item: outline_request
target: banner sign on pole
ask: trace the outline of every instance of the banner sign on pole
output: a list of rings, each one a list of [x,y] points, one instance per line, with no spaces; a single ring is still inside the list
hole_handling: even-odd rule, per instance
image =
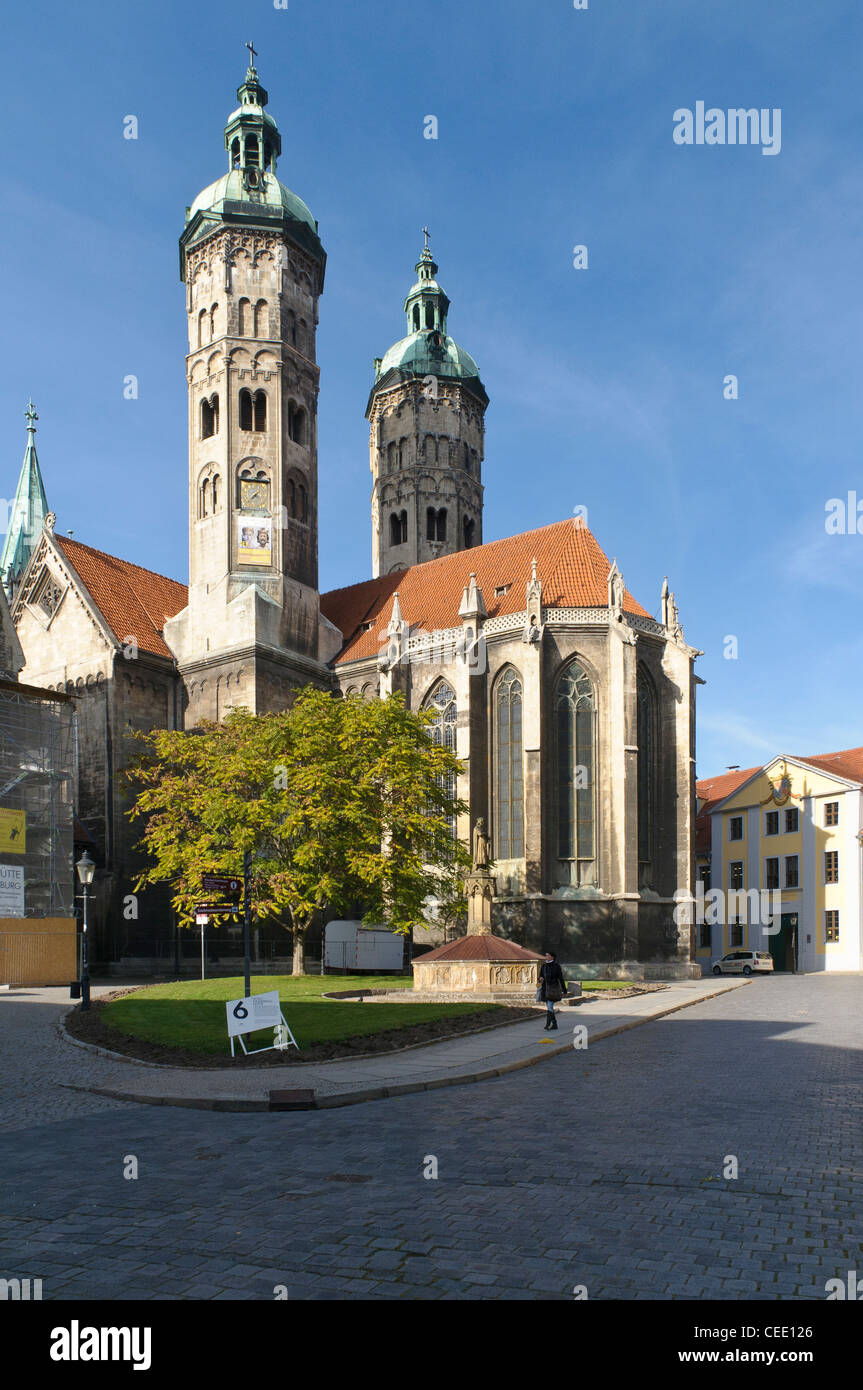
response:
[[[239,896],[243,886],[243,881],[241,877],[231,876],[224,876],[213,874],[203,874],[201,883],[202,889],[209,892],[222,892],[234,896]]]
[[[278,990],[226,1002],[227,1025],[232,1057],[235,1056],[234,1039],[238,1038],[244,1054],[248,1055],[267,1050],[282,1050],[292,1045],[300,1049],[281,1011]],[[250,1050],[246,1048],[243,1034],[270,1028],[274,1033],[274,1043],[264,1047]]]

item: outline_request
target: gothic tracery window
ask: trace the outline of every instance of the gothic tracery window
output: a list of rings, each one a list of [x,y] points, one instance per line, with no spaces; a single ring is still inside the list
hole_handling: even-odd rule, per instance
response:
[[[521,858],[524,853],[523,740],[523,700],[522,683],[512,667],[506,669],[496,683],[494,701],[495,762],[494,767],[494,811],[495,857],[499,859]]]
[[[429,725],[429,731],[435,744],[443,746],[455,754],[456,748],[457,709],[454,689],[446,682],[440,681],[425,702],[425,707],[434,710],[434,716]],[[456,795],[456,777],[454,772],[437,778],[437,785],[453,800]],[[456,819],[452,815],[449,819],[450,832],[454,840],[456,836]]]
[[[569,871],[569,881],[576,886],[596,885],[596,701],[592,681],[579,662],[573,662],[564,671],[558,683],[555,697],[557,813],[557,854],[562,867],[566,865]]]
[[[639,665],[637,679],[637,775],[639,886],[649,886],[654,856],[656,780],[657,770],[657,731],[655,694],[651,680],[643,666]]]
[[[62,585],[58,582],[47,567],[35,595],[34,601],[46,617],[52,618],[58,607],[64,591]]]

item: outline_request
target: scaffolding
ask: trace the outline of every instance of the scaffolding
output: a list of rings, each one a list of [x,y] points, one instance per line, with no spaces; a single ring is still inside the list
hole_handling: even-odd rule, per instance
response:
[[[15,839],[4,838],[0,864],[24,866],[24,917],[33,918],[74,916],[73,853],[73,803],[75,788],[76,730],[74,702],[65,694],[0,679],[0,811],[23,812],[25,819],[11,818],[17,828],[13,833],[24,838],[24,850],[17,849]]]

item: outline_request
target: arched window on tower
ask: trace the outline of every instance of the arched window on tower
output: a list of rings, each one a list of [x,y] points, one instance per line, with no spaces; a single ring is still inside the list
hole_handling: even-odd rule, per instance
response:
[[[494,706],[495,757],[494,772],[494,813],[495,859],[521,858],[524,854],[523,739],[523,701],[521,681],[513,668],[507,667],[495,685]]]
[[[430,721],[428,728],[434,743],[445,747],[455,754],[456,748],[457,707],[454,689],[443,680],[434,689],[424,703],[424,708],[434,710],[434,718]],[[437,784],[452,800],[456,797],[456,777],[453,772],[437,778]],[[449,819],[450,832],[454,840],[456,836],[456,819],[452,815]]]
[[[239,300],[238,307],[238,332],[239,336],[249,336],[251,331],[250,311],[251,307],[249,299],[244,297]]]
[[[205,478],[201,486],[200,492],[199,509],[199,518],[206,518],[210,513],[210,480]]]
[[[655,812],[658,739],[655,692],[652,680],[643,666],[639,664],[637,678],[637,776],[639,887],[652,887],[656,818]]]
[[[254,310],[254,318],[253,333],[255,337],[260,338],[268,337],[268,310],[267,301],[263,299],[259,299],[256,304]]]
[[[239,428],[244,431],[265,432],[267,427],[267,400],[265,391],[258,391],[253,394],[245,388],[239,392]]]
[[[436,540],[440,542],[446,541],[447,535],[447,512],[446,508],[442,508],[437,511],[436,522]]]
[[[239,169],[240,165],[240,144],[239,139],[234,139],[231,146],[231,165],[232,169]]]
[[[391,442],[387,447],[387,470],[390,474],[396,470],[398,463],[398,450],[395,442]]]
[[[433,329],[435,326],[435,312],[433,302],[428,301],[425,306],[425,325],[427,329]]]
[[[207,309],[202,309],[198,315],[198,323],[197,346],[200,347],[204,345],[207,340],[206,338],[208,315]]]
[[[246,163],[247,167],[259,168],[259,147],[258,140],[256,135],[247,135],[246,140]]]
[[[419,331],[421,327],[420,310],[419,305],[415,304],[413,308],[413,327],[415,331]]]
[[[596,699],[592,681],[580,663],[576,661],[566,667],[558,682],[555,697],[555,729],[557,853],[562,881],[571,886],[596,886]]]
[[[399,513],[392,513],[390,517],[390,545],[397,546],[406,542],[408,538],[407,528],[408,524],[407,519],[407,512],[403,510]]]
[[[212,304],[209,315],[209,341],[214,341],[216,334],[216,316],[218,308],[218,304]]]
[[[432,541],[436,540],[436,510],[432,507],[427,508],[427,533],[426,531],[427,540]]]
[[[219,506],[220,482],[220,475],[214,475],[212,482],[212,505],[214,515],[217,511]]]
[[[288,436],[294,442],[303,446],[306,442],[306,411],[291,400],[288,404]]]
[[[219,397],[216,393],[208,400],[202,399],[200,409],[200,436],[202,440],[211,437],[217,433],[219,428]]]
[[[475,521],[465,516],[463,523],[464,549],[472,548],[474,544],[475,532]]]

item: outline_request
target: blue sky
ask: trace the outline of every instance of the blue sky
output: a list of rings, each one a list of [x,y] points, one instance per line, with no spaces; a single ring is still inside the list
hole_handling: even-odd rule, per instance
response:
[[[687,638],[706,653],[700,660],[698,774],[758,763],[777,751],[804,754],[863,744],[863,535],[827,535],[824,504],[863,487],[861,465],[861,53],[863,12],[858,0],[731,0],[704,6],[685,0],[590,0],[587,12],[564,0],[440,0],[424,8],[354,0],[290,0],[286,11],[267,3],[49,4],[5,15],[5,331],[0,393],[1,494],[12,495],[25,441],[24,407],[31,393],[40,413],[38,452],[59,531],[178,578],[187,578],[185,318],[176,247],[187,203],[226,168],[221,131],[244,72],[249,38],[284,141],[279,176],[312,207],[329,258],[318,339],[321,588],[346,585],[371,574],[367,426],[363,416],[375,358],[404,333],[401,310],[427,222],[451,308],[449,330],[477,359],[490,399],[484,469],[486,540],[549,523],[586,505],[590,526],[641,602],[655,613],[664,574],[676,592]],[[702,100],[711,108],[782,108],[782,150],[773,158],[750,146],[676,146],[672,113]],[[573,269],[573,245],[588,245],[589,270]],[[123,400],[125,374],[139,377],[139,400]],[[122,139],[125,115],[138,116],[140,139]],[[425,115],[438,115],[439,140],[423,139]],[[739,400],[723,399],[723,379],[739,376]],[[738,638],[737,660],[722,657],[727,635]]]

